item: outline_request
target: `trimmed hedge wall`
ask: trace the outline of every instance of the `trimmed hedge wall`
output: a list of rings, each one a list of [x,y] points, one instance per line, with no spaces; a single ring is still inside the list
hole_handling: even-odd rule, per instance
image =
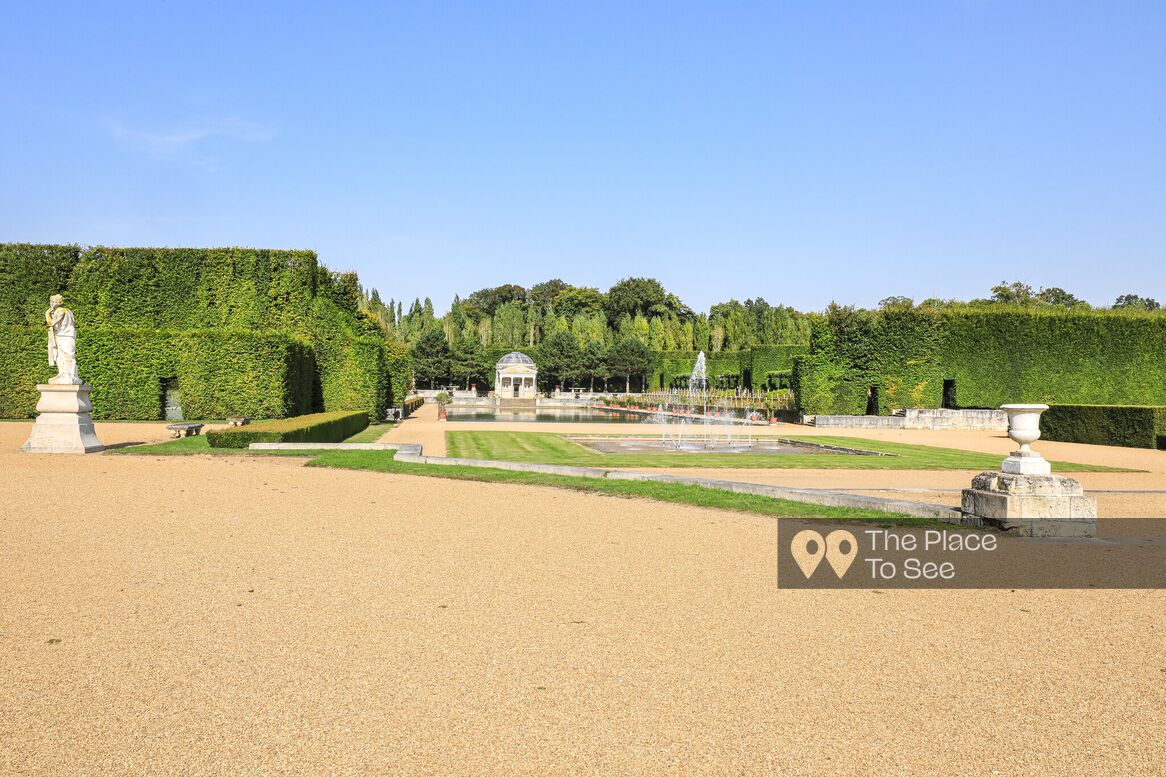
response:
[[[81,322],[112,328],[204,329],[209,328],[286,330],[305,336],[304,314],[317,295],[317,258],[315,252],[243,248],[198,248],[194,249],[93,247],[81,254],[68,279],[67,303],[82,315]]]
[[[798,359],[793,380],[800,412],[808,414],[865,414],[869,407],[884,415],[894,407],[940,407],[944,400],[944,382],[952,380],[956,407],[992,407],[1017,402],[1135,404],[1166,405],[1166,315],[1154,313],[1097,311],[1084,312],[999,307],[993,308],[866,311],[841,308],[812,319],[810,353]]]
[[[216,448],[247,448],[251,442],[340,442],[368,427],[369,421],[367,414],[360,411],[337,411],[262,422],[242,426],[210,431],[206,435],[209,445]]]
[[[385,403],[387,407],[403,407],[413,380],[412,364],[408,346],[403,343],[389,342],[385,349],[385,372],[388,377],[387,395]]]
[[[1129,447],[1166,449],[1166,406],[1069,405],[1053,405],[1041,416],[1041,437],[1049,440]]]
[[[407,386],[408,376],[386,373],[404,367],[398,354],[390,366],[387,347],[378,324],[357,311],[355,277],[320,268],[313,252],[240,248],[188,249],[95,247],[82,252],[75,246],[0,244],[0,323],[13,330],[0,346],[0,417],[31,417],[37,398],[35,385],[53,374],[46,361],[44,328],[28,326],[40,321],[50,294],[61,291],[79,323],[78,361],[82,377],[94,386],[95,418],[156,419],[161,415],[160,379],[177,377],[186,418],[219,418],[228,416],[279,417],[320,410],[362,409],[374,420],[383,416],[392,390],[390,379]]]
[[[42,321],[49,295],[66,289],[70,275],[81,254],[77,246],[59,245],[0,244],[0,325],[23,326]]]
[[[43,327],[13,326],[0,326],[0,418],[31,418],[35,416],[35,406],[40,398],[35,385],[46,383],[57,371],[47,363],[47,337]]]
[[[942,357],[945,377],[955,380],[957,404],[969,407],[994,407],[1007,402],[1040,402],[1055,404],[1166,405],[1166,315],[1159,313],[1062,313],[1018,310],[980,311],[952,312],[946,315]]]
[[[79,365],[82,379],[92,386],[93,416],[97,419],[160,420],[163,416],[162,380],[176,378],[185,418],[210,419],[241,415],[260,418],[277,418],[311,411],[314,362],[308,343],[283,333],[206,330],[170,331],[79,329],[78,350],[84,357]],[[0,337],[0,418],[34,418],[38,394],[34,385],[46,382],[56,371],[48,366],[44,330],[30,327],[2,327]]]

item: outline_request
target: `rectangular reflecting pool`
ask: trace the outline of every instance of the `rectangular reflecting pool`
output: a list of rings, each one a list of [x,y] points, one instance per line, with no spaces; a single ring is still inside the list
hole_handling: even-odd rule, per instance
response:
[[[447,410],[447,420],[453,422],[465,421],[482,422],[547,422],[570,423],[643,423],[645,419],[643,415],[593,408],[555,408],[551,407],[502,409],[495,408],[469,407],[459,408],[451,404]]]

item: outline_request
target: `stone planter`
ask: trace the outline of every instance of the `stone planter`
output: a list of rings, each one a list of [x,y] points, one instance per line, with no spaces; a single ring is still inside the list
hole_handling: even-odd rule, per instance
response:
[[[1096,530],[1096,500],[1085,494],[1080,484],[1071,478],[1051,475],[1050,464],[1030,446],[1040,438],[1039,418],[1049,406],[1042,404],[1010,404],[1001,406],[1009,421],[1008,435],[1020,447],[1003,461],[1000,472],[984,472],[973,479],[972,488],[962,491],[962,521],[966,526],[991,528],[1027,537],[1092,537]]]
[[[1007,414],[1009,426],[1008,431],[1009,437],[1020,445],[1020,451],[1026,451],[1031,452],[1030,445],[1040,438],[1040,430],[1039,421],[1041,414],[1050,408],[1045,404],[1007,404],[1000,407]]]
[[[1045,404],[1007,404],[1000,407],[1007,414],[1009,423],[1008,435],[1020,447],[1005,459],[1001,468],[1003,472],[1014,474],[1037,475],[1049,475],[1051,470],[1048,462],[1038,453],[1031,449],[1031,445],[1040,438],[1040,416],[1049,406]]]

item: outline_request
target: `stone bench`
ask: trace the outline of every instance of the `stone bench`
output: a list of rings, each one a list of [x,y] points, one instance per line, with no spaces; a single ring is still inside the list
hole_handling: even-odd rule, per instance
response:
[[[230,427],[234,427],[246,425],[250,424],[252,419],[248,417],[230,417],[226,419]]]
[[[204,425],[201,423],[178,423],[171,424],[166,427],[170,432],[172,438],[180,438],[195,435],[200,435]]]

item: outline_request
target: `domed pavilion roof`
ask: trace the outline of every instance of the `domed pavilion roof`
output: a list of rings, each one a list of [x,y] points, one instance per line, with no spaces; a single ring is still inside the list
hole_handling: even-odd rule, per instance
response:
[[[512,351],[501,358],[496,364],[496,368],[501,368],[511,366],[516,366],[520,365],[534,367],[534,362],[529,356],[517,351]]]

